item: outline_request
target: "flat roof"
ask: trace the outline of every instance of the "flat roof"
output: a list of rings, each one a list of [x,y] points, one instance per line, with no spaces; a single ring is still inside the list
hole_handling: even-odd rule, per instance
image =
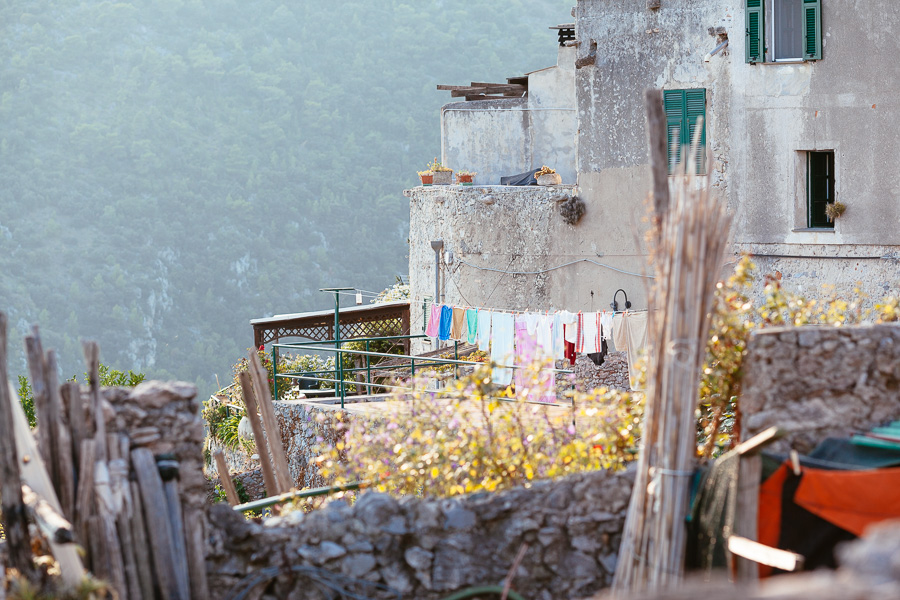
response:
[[[289,320],[323,317],[334,314],[334,309],[324,310],[300,313],[282,314],[265,318],[253,319],[249,322],[253,325],[271,324]],[[359,305],[354,305],[340,308],[340,315],[371,311],[379,311],[385,309],[407,307],[411,304],[408,300],[402,300],[375,304]]]

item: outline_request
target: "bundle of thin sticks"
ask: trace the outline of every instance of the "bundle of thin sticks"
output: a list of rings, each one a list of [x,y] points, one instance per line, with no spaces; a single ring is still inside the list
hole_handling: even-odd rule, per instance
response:
[[[644,433],[636,478],[619,555],[614,585],[616,591],[664,588],[682,580],[690,483],[696,458],[696,416],[700,373],[710,326],[710,314],[729,235],[730,219],[723,204],[709,194],[705,184],[693,173],[699,140],[695,137],[687,160],[682,162],[674,178],[674,198],[656,203],[656,239],[652,241],[656,272],[654,288],[650,294],[648,325],[649,345]]]

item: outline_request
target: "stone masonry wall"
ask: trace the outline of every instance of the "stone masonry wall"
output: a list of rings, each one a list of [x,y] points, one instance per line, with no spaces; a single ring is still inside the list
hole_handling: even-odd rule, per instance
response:
[[[312,513],[293,512],[283,517],[268,519],[264,526],[245,520],[222,504],[212,507],[212,520],[218,525],[212,532],[208,563],[211,587],[224,595],[246,577],[270,568],[273,580],[260,579],[254,598],[320,598],[308,579],[290,572],[304,564],[391,587],[405,598],[436,599],[475,585],[501,585],[523,543],[528,545],[512,584],[514,589],[528,598],[541,599],[583,597],[610,585],[633,480],[630,473],[593,472],[498,493],[439,500],[408,498],[397,500],[383,493],[367,492],[352,506],[339,499]]]
[[[792,448],[806,453],[827,436],[844,436],[858,430],[865,430],[900,416],[900,324],[883,324],[866,326],[826,327],[813,326],[769,329],[752,334],[745,362],[744,390],[741,402],[745,439],[773,425],[786,430],[788,435],[774,444],[772,449],[783,451]]]

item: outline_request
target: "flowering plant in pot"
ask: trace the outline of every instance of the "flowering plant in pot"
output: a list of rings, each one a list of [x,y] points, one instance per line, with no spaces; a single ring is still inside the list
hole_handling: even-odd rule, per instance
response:
[[[474,180],[475,172],[470,172],[465,170],[461,170],[456,172],[456,178],[457,184],[462,185],[472,185]]]
[[[436,185],[448,185],[452,183],[453,172],[451,168],[445,166],[435,158],[426,167],[432,172],[434,177],[433,182]]]
[[[545,186],[550,185],[561,185],[561,176],[553,169],[543,165],[542,168],[534,174],[537,184]]]
[[[417,173],[420,178],[422,186],[432,186],[434,177],[432,171],[428,170],[423,171],[418,171]]]

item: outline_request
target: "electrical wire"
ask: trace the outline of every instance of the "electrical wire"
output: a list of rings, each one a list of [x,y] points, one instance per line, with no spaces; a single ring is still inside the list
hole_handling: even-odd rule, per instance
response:
[[[643,278],[654,279],[654,276],[632,272],[621,269],[586,258],[573,261],[545,269],[534,271],[510,271],[488,267],[483,267],[472,264],[462,259],[458,259],[459,262],[475,269],[513,275],[536,275],[559,269],[579,263],[586,262],[624,274]]]

